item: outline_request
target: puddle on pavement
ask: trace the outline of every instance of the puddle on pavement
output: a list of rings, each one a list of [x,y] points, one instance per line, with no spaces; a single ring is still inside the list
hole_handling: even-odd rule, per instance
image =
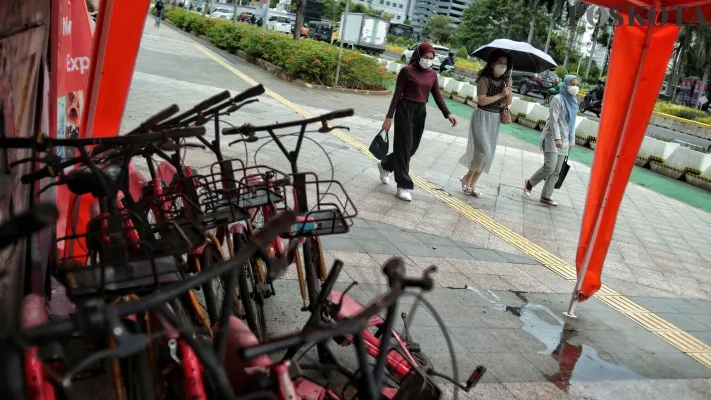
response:
[[[579,332],[566,323],[564,319],[547,307],[539,304],[530,303],[522,292],[512,292],[525,303],[519,307],[506,306],[496,294],[488,290],[483,290],[465,285],[465,289],[472,291],[489,303],[494,310],[511,313],[520,319],[523,325],[522,330],[533,336],[546,346],[546,349],[537,353],[551,356],[559,365],[559,372],[545,377],[561,389],[567,391],[571,380],[583,381],[628,380],[644,379],[644,377],[625,366],[603,359],[597,349],[588,345],[579,343]]]

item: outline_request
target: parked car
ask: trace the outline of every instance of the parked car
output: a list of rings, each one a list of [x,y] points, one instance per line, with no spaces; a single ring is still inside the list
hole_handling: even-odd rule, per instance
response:
[[[513,88],[519,92],[523,97],[530,93],[538,94],[545,98],[552,87],[558,84],[558,78],[554,69],[540,73],[536,73],[516,71],[512,71],[512,78]]]
[[[223,19],[228,20],[232,20],[234,13],[227,9],[218,9],[214,11],[209,15],[213,18]]]
[[[439,71],[442,61],[447,58],[450,51],[450,49],[442,46],[437,45],[433,45],[435,52],[435,57],[432,68],[436,71]],[[416,44],[411,46],[403,52],[401,56],[401,60],[406,63],[410,60],[418,44]]]
[[[292,23],[291,19],[286,16],[270,16],[267,23],[267,29],[289,34],[293,32],[294,25]]]
[[[327,42],[330,42],[331,40],[334,28],[332,22],[328,21],[313,21],[309,23],[309,37],[315,40]]]

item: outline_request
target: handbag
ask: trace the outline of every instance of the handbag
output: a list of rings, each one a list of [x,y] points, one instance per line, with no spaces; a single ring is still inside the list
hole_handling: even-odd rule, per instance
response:
[[[566,156],[560,171],[558,179],[555,185],[554,186],[555,189],[559,189],[561,188],[564,181],[570,168],[570,166],[567,161],[568,161],[568,157]]]
[[[389,149],[389,137],[388,132],[385,132],[385,136],[381,135],[385,130],[381,129],[372,141],[369,147],[371,154],[379,160],[383,160],[387,156]]]
[[[512,124],[512,118],[510,110],[508,105],[504,101],[504,106],[500,113],[500,120],[501,124]],[[504,83],[504,87],[507,87],[506,83]]]
[[[510,111],[508,105],[505,105],[503,110],[500,112],[500,116],[501,124],[512,124],[512,119]]]

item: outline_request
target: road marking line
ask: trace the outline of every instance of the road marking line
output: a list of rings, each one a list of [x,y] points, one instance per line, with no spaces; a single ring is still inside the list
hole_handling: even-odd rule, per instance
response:
[[[575,268],[550,252],[517,233],[458,198],[451,195],[428,180],[410,172],[413,183],[419,188],[500,238],[560,276],[574,284],[577,278],[577,273]],[[693,358],[706,367],[711,368],[711,347],[705,343],[605,285],[594,296],[613,309],[621,313],[684,353]],[[240,71],[215,52],[197,43],[192,43],[197,49],[234,74],[251,85],[258,85],[257,81]],[[344,131],[334,130],[332,134],[364,155],[377,162],[377,160],[370,152],[367,146]],[[266,87],[266,94],[305,118],[311,118],[316,115]]]

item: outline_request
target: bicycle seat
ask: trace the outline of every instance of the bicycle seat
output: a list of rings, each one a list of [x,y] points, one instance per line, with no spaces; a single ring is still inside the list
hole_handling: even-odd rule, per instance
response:
[[[99,167],[100,175],[85,166],[76,169],[68,175],[67,185],[70,191],[76,195],[81,195],[91,193],[93,197],[108,197],[108,193],[106,193],[104,185],[103,186],[101,177],[108,187],[113,187],[121,172],[121,166],[114,164],[109,164],[104,166]]]

